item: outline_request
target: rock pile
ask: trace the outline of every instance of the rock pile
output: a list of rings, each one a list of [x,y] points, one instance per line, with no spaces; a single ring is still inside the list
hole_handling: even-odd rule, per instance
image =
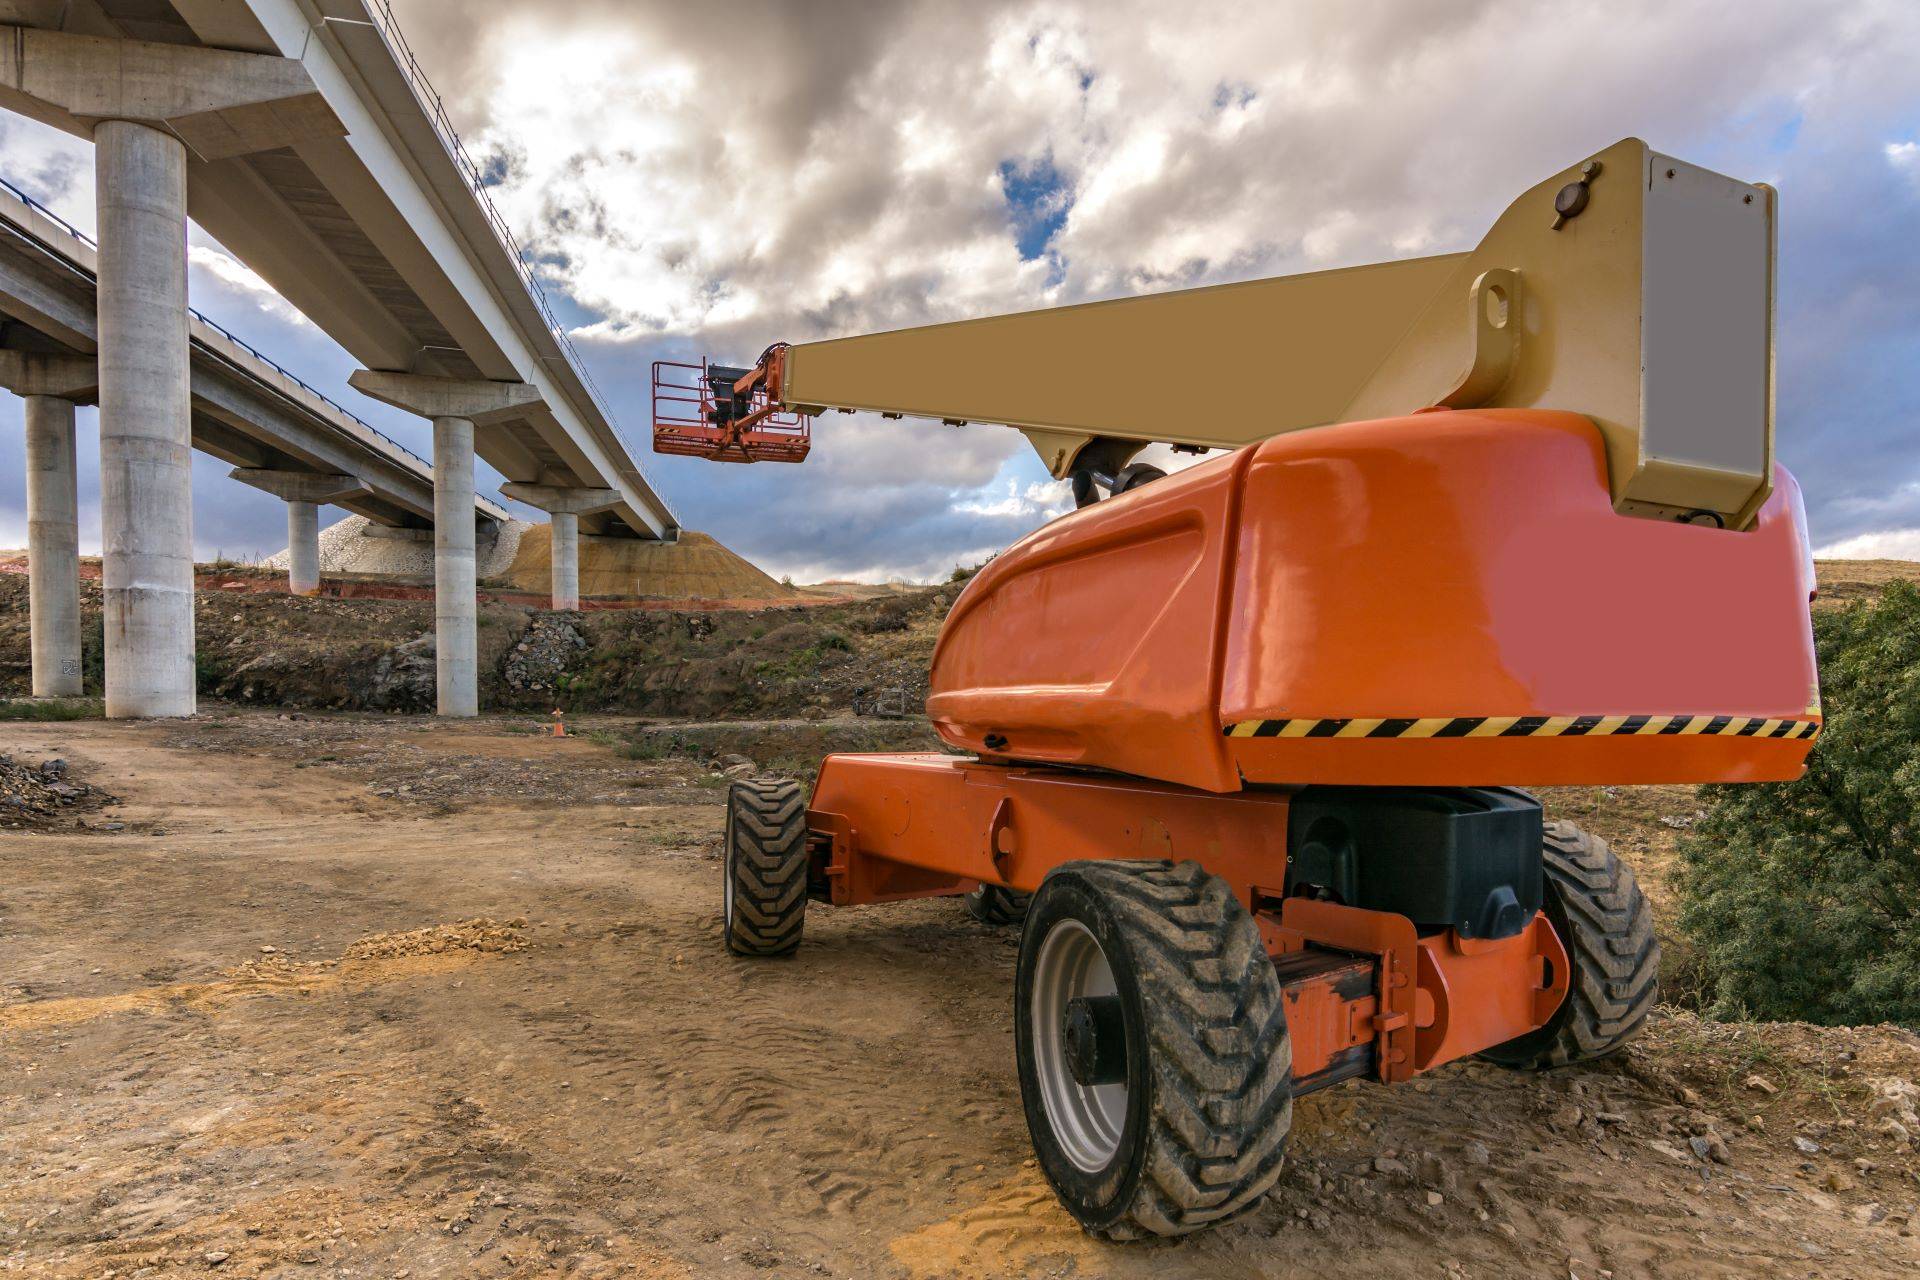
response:
[[[494,953],[512,953],[526,950],[531,944],[524,932],[529,923],[523,916],[503,921],[488,917],[475,917],[448,924],[442,924],[404,932],[369,935],[351,944],[342,955],[343,960],[358,961],[406,958],[466,950]]]
[[[588,649],[588,641],[573,624],[562,617],[547,615],[534,615],[527,630],[506,656],[501,674],[512,690],[531,692],[557,689],[570,664]]]
[[[1875,1123],[1875,1133],[1894,1139],[1897,1143],[1910,1145],[1920,1141],[1920,1088],[1910,1081],[1899,1077],[1881,1077],[1868,1082],[1872,1091],[1870,1111]]]
[[[367,681],[366,702],[373,708],[398,712],[423,712],[433,710],[436,700],[436,655],[434,635],[430,632],[415,639],[394,647],[378,658]]]
[[[69,777],[69,766],[64,759],[51,759],[37,765],[14,761],[10,756],[0,755],[0,827],[44,826],[56,822],[77,807],[96,807],[113,799],[98,789]]]

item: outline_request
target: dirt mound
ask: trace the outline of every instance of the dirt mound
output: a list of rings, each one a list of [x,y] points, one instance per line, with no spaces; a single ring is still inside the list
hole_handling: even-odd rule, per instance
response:
[[[783,600],[800,598],[800,591],[779,582],[707,534],[684,530],[676,543],[629,538],[581,536],[580,543],[579,587],[582,597],[658,598],[712,600]],[[551,528],[543,524],[528,527],[519,539],[515,557],[502,576],[513,585],[525,591],[547,591],[551,583]]]
[[[372,935],[352,943],[342,954],[342,960],[393,959],[467,950],[495,953],[511,953],[525,950],[531,945],[523,932],[528,922],[522,918],[501,922],[484,916],[451,923],[403,932]]]

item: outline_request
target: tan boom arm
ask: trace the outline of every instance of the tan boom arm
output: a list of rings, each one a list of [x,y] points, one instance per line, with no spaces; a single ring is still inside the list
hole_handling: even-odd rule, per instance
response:
[[[1775,193],[1658,154],[1629,138],[1541,183],[1513,202],[1474,251],[914,328],[785,347],[771,387],[776,404],[806,414],[838,409],[1010,425],[1026,433],[1055,477],[1065,477],[1095,440],[1125,457],[1149,442],[1228,448],[1311,426],[1404,414],[1425,407],[1540,407],[1584,412],[1603,430],[1616,509],[1628,514],[1748,525],[1771,488]]]

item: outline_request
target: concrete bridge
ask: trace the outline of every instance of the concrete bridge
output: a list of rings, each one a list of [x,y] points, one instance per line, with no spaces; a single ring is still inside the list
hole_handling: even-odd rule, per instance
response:
[[[435,488],[431,465],[199,312],[189,311],[192,446],[234,465],[233,478],[281,496],[288,504],[291,591],[308,595],[318,587],[317,504],[331,502],[388,528],[431,528]],[[30,496],[36,532],[56,537],[59,553],[40,538],[36,553],[62,556],[43,585],[70,596],[75,515],[60,495],[74,488],[71,426],[74,403],[91,403],[97,394],[96,249],[90,238],[0,179],[0,385],[27,396]],[[44,694],[74,693],[78,657],[77,620],[60,601],[34,610],[37,673],[48,678]],[[474,515],[481,521],[503,521],[508,514],[499,504],[480,497]]]
[[[509,479],[504,493],[552,512],[557,606],[577,603],[577,585],[564,582],[582,522],[596,533],[673,539],[678,524],[617,432],[432,92],[380,0],[0,0],[0,105],[95,141],[98,224],[94,374],[101,419],[107,714],[190,715],[194,706],[190,453],[195,433],[192,323],[185,299],[185,224],[188,214],[366,366],[351,379],[357,390],[432,420],[439,711],[457,716],[476,713],[473,459],[476,453]]]

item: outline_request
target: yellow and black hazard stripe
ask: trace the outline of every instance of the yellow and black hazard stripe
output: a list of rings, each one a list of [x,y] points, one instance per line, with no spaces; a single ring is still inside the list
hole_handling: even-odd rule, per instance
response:
[[[1413,718],[1309,718],[1246,720],[1224,726],[1224,735],[1236,738],[1283,738],[1400,739],[1711,735],[1811,740],[1819,735],[1822,723],[1819,719],[1689,715],[1633,715],[1625,716],[1504,716]]]

